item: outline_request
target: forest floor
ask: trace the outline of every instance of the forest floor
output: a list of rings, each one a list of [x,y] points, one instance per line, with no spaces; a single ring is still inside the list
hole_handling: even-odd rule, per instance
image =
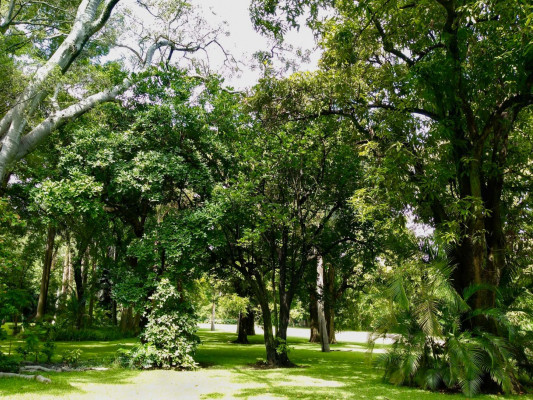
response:
[[[18,399],[128,399],[256,399],[367,399],[390,400],[397,399],[448,400],[464,398],[460,395],[433,393],[412,388],[397,387],[381,382],[381,372],[373,367],[364,343],[342,342],[332,346],[333,352],[321,354],[319,345],[308,343],[305,338],[292,337],[288,340],[292,348],[290,357],[299,367],[288,369],[255,369],[254,364],[264,359],[264,347],[261,335],[250,337],[251,345],[234,344],[235,334],[222,331],[211,332],[203,329],[199,332],[202,342],[195,357],[202,367],[195,371],[134,371],[115,367],[105,371],[65,372],[61,373],[41,373],[52,380],[51,384],[12,378],[0,378],[0,398]],[[82,349],[82,362],[97,365],[109,364],[118,348],[134,346],[135,339],[110,342],[58,342],[58,353],[71,349]],[[504,396],[477,396],[477,399],[500,399]],[[533,395],[523,395],[509,398],[533,400]],[[2,351],[7,351],[8,341],[1,342]]]

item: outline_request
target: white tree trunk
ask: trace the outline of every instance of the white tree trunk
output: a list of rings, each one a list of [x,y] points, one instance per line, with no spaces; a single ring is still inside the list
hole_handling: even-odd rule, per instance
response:
[[[91,105],[86,103],[89,98],[79,103],[78,107],[71,106],[54,114],[30,131],[28,138],[24,137],[25,141],[22,147],[23,134],[26,130],[29,120],[34,114],[36,109],[50,93],[49,88],[55,75],[59,73],[64,74],[80,53],[89,39],[102,28],[107,21],[112,10],[119,0],[83,0],[78,8],[75,20],[70,32],[66,38],[53,54],[48,61],[37,70],[26,87],[18,98],[15,106],[8,111],[0,121],[0,138],[1,142],[0,157],[0,182],[4,177],[8,168],[12,162],[22,157],[34,148],[37,143],[66,121],[88,110]],[[101,102],[105,101],[105,95]]]
[[[330,352],[328,333],[324,310],[323,292],[324,280],[323,257],[317,254],[317,291],[318,297],[317,299],[319,327],[319,331],[321,342],[322,348],[322,352]]]
[[[211,316],[211,331],[215,331],[215,310],[216,304],[215,306],[216,299],[217,298],[213,297],[212,305]]]
[[[83,49],[85,45],[106,23],[119,0],[82,0],[70,32],[48,61],[36,71],[12,108],[0,119],[0,182],[4,181],[11,165],[32,151],[55,130],[66,123],[89,111],[99,104],[114,100],[132,86],[134,82],[128,78],[118,85],[87,97],[64,109],[60,110],[56,101],[58,86],[54,80],[67,71]],[[219,42],[211,36],[216,35],[217,29],[201,38],[199,43],[179,44],[182,38],[163,38],[159,34],[152,45],[147,47],[144,57],[138,52],[128,46],[120,46],[131,49],[138,58],[141,71],[146,71],[151,64],[157,50],[164,47],[171,49],[171,52],[181,52],[192,53],[204,49],[211,44]],[[55,111],[33,126],[28,126],[42,103],[49,96]],[[9,6],[5,15],[0,15],[0,31],[9,25],[14,17],[12,7]],[[177,22],[175,19],[167,23]],[[10,6],[15,3],[11,0]]]

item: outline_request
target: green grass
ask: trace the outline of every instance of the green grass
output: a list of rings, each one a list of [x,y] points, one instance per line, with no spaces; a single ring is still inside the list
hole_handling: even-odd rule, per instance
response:
[[[50,385],[17,379],[0,379],[0,395],[14,400],[62,398],[73,399],[164,399],[168,398],[201,399],[246,399],[250,398],[275,399],[376,399],[384,400],[403,399],[460,399],[464,396],[430,392],[412,388],[391,386],[382,382],[380,372],[372,367],[363,346],[351,343],[340,343],[332,346],[332,353],[321,353],[319,345],[307,343],[305,339],[290,338],[289,342],[292,347],[290,358],[299,368],[259,370],[249,366],[266,357],[261,335],[250,337],[251,345],[240,345],[231,343],[236,335],[220,332],[199,331],[203,343],[199,348],[196,358],[204,367],[196,371],[133,371],[116,368],[106,371],[95,371],[42,374],[53,379]],[[112,359],[117,348],[134,345],[133,339],[114,342],[92,342],[58,343],[58,352],[79,347],[83,350],[82,360],[89,363],[97,363]],[[477,396],[478,400],[498,399],[502,396]],[[520,399],[533,399],[531,395],[514,397]]]

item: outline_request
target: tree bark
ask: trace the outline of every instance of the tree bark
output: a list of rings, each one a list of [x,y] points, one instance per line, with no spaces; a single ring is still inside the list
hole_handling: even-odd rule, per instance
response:
[[[216,307],[216,299],[214,295],[213,297],[211,311],[211,325],[210,329],[211,331],[215,331],[215,325]]]
[[[323,264],[323,260],[322,256],[318,255],[317,258],[317,299],[318,297],[317,305],[319,325],[320,340],[322,348],[322,352],[330,352],[327,326],[324,312],[323,295],[324,275]]]
[[[248,307],[247,312],[245,319],[246,332],[248,336],[252,336],[256,335],[255,328],[255,314],[254,310],[250,307]]]
[[[130,306],[126,307],[123,307],[121,315],[120,323],[119,328],[120,326],[120,331],[123,333],[127,332],[132,324],[133,314],[133,308]]]
[[[251,307],[247,307],[247,311],[239,313],[238,328],[237,332],[238,336],[235,343],[247,344],[249,343],[248,339],[248,335],[255,335],[254,313]]]
[[[52,226],[48,227],[47,241],[43,266],[39,297],[35,319],[40,320],[44,317],[47,308],[48,292],[49,288],[50,274],[52,266],[53,261],[54,245],[56,233],[56,228]]]
[[[60,288],[58,288],[58,293],[56,305],[56,313],[62,307],[63,303],[66,298],[69,285],[70,281],[71,261],[70,246],[70,236],[67,232],[66,238],[66,242],[64,259],[63,266],[62,283]]]
[[[318,316],[318,306],[316,292],[315,288],[311,288],[309,295],[309,303],[310,325],[310,337],[309,342],[314,343],[320,343],[319,327]]]
[[[93,316],[95,297],[94,282],[96,271],[96,257],[92,257],[91,283],[92,281],[91,287],[88,316],[89,320],[88,322],[89,326],[92,326],[93,322]]]
[[[337,297],[335,287],[335,268],[333,264],[329,264],[326,272],[324,275],[324,311],[326,323],[329,342],[331,344],[336,343],[335,332],[334,317],[335,319],[335,302]]]
[[[78,305],[77,309],[76,326],[77,329],[81,329],[83,325],[83,321],[85,313],[86,293],[86,289],[84,283],[84,278],[82,268],[82,263],[86,253],[89,243],[89,238],[83,238],[80,242],[78,248],[78,252],[74,261],[72,267],[74,274],[74,279],[76,286],[76,294]]]
[[[262,311],[265,347],[266,349],[267,363],[273,366],[282,367],[293,366],[290,361],[286,352],[277,353],[279,341],[274,337],[273,330],[272,317],[269,305],[267,290],[265,283],[261,275],[257,271],[250,281],[251,286],[253,291]]]
[[[246,313],[240,312],[239,311],[239,316],[237,326],[237,339],[233,342],[241,344],[249,344],[249,342],[247,337],[246,320],[245,322],[246,316],[245,318]]]
[[[112,302],[112,320],[113,326],[117,326],[118,325],[117,312],[117,303],[114,299]]]
[[[82,106],[82,103],[87,103],[89,99],[85,99],[80,103],[58,112],[39,124],[23,137],[25,131],[31,118],[35,113],[41,103],[49,95],[48,86],[56,71],[65,73],[81,52],[88,40],[104,26],[118,0],[83,0],[79,6],[74,22],[68,35],[52,55],[49,60],[39,67],[22,93],[17,100],[16,105],[7,112],[0,121],[0,138],[1,142],[0,155],[0,182],[6,174],[11,162],[24,156],[54,129],[68,120],[88,110],[98,103]],[[117,92],[114,97],[120,93]]]

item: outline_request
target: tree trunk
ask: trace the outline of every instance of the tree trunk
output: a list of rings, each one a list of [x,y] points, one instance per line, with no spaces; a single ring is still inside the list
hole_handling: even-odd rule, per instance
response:
[[[123,333],[127,332],[132,324],[131,320],[133,319],[133,308],[130,306],[126,307],[123,307],[121,315],[120,324],[120,331]]]
[[[117,312],[117,303],[114,299],[112,302],[112,320],[113,326],[117,326],[118,325]]]
[[[249,344],[247,337],[246,320],[245,322],[246,316],[245,318],[246,314],[247,313],[239,312],[239,316],[237,326],[237,339],[233,342],[241,344]]]
[[[76,286],[76,295],[78,304],[76,322],[76,328],[79,329],[83,326],[83,321],[85,313],[86,293],[84,282],[84,274],[82,268],[82,264],[89,242],[88,238],[81,241],[78,247],[78,253],[74,262],[72,266],[74,273],[74,279]]]
[[[96,257],[93,257],[92,261],[91,280],[92,283],[91,288],[89,306],[88,316],[89,320],[88,322],[89,326],[92,326],[93,322],[93,316],[95,297],[94,283],[96,271]]]
[[[501,209],[501,191],[504,177],[496,175],[496,178],[489,179],[487,187],[483,188],[481,168],[481,144],[473,148],[471,158],[467,166],[463,165],[463,169],[467,172],[460,181],[459,185],[461,197],[469,199],[471,216],[462,224],[461,238],[451,255],[452,262],[456,265],[453,275],[453,282],[457,291],[462,295],[468,287],[488,285],[497,288],[499,284],[501,272],[505,265],[504,252],[505,241],[502,230]],[[482,289],[476,291],[468,302],[474,310],[479,310],[493,308],[496,302],[495,291],[488,289]],[[481,314],[464,323],[471,328],[476,327],[491,333],[497,333],[496,321]],[[482,205],[489,211],[484,212]]]
[[[64,262],[63,267],[63,272],[61,289],[61,293],[62,299],[66,297],[70,281],[71,263],[70,244],[70,240],[67,236],[67,242],[65,250]]]
[[[329,342],[331,344],[336,343],[334,322],[335,312],[336,291],[335,290],[335,270],[334,265],[330,264],[327,269],[326,274],[324,274],[324,310],[326,323]]]
[[[318,255],[317,258],[317,295],[318,299],[317,304],[319,327],[320,339],[322,347],[322,352],[330,352],[327,326],[324,312],[323,295],[324,276],[323,265],[323,261],[322,256]]]
[[[274,333],[276,337],[278,335],[279,327],[278,311],[277,306],[276,285],[276,271],[274,266],[273,264],[272,271],[272,290],[273,306],[274,324],[274,328],[275,330]]]
[[[211,311],[211,326],[210,330],[213,331],[215,331],[215,327],[216,305],[216,300],[214,295],[213,297]]]
[[[62,281],[60,286],[57,291],[57,296],[55,308],[55,313],[54,320],[58,319],[57,318],[57,314],[62,307],[67,296],[67,291],[70,279],[71,264],[70,261],[70,237],[67,232],[66,239],[65,253],[64,255],[62,277]]]
[[[237,332],[238,336],[235,343],[248,344],[249,342],[247,336],[250,335],[255,335],[255,325],[254,314],[253,310],[249,307],[247,307],[247,311],[239,313],[239,318],[237,326],[238,326]]]
[[[36,317],[35,315],[36,320],[41,320],[46,312],[48,296],[49,284],[53,258],[54,248],[54,244],[56,233],[55,227],[49,226],[48,228],[47,243],[45,253],[41,283],[40,289],[40,293],[37,308]]]
[[[267,359],[267,363],[272,366],[283,367],[291,366],[292,364],[289,359],[286,352],[278,353],[278,347],[279,341],[275,339],[273,332],[272,317],[269,304],[266,286],[261,276],[257,272],[250,281],[252,289],[261,308],[263,320],[264,338]]]
[[[252,336],[256,335],[255,328],[255,314],[254,310],[250,307],[248,307],[247,313],[245,319],[246,332],[248,336]]]

